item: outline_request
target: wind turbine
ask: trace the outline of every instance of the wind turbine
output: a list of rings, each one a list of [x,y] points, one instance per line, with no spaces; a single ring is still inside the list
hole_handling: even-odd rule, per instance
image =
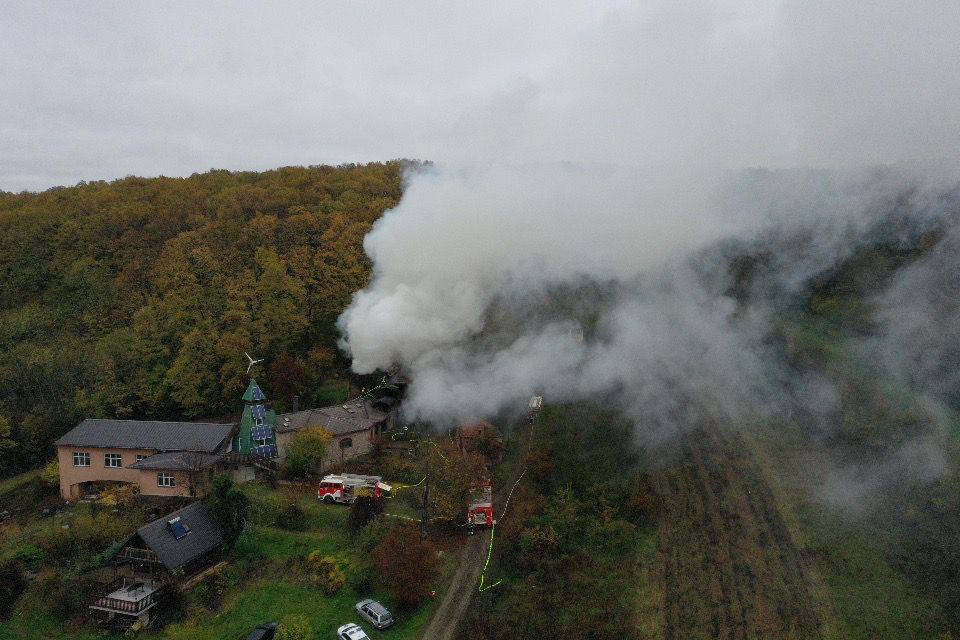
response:
[[[249,362],[247,369],[247,373],[249,374],[252,368],[257,364],[264,362],[264,359],[255,359],[251,357],[248,353],[244,352],[244,356],[245,355]]]

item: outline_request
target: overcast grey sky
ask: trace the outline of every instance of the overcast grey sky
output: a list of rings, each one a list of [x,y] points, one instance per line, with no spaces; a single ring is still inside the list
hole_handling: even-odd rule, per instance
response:
[[[960,2],[830,0],[719,2],[420,2],[188,3],[39,3],[4,3],[0,26],[0,189],[16,191],[129,175],[186,175],[211,168],[261,169],[284,165],[417,158],[445,161],[575,161],[695,167],[830,166],[956,156],[960,143]]]

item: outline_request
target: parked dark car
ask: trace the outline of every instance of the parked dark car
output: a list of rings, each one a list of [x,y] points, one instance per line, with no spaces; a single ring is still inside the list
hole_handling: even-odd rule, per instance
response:
[[[273,640],[276,634],[277,624],[276,622],[270,622],[260,625],[253,630],[247,638],[247,640]]]

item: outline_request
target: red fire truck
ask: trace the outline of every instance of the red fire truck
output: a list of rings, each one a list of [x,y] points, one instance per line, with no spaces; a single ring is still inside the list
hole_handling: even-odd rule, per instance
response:
[[[380,499],[384,493],[390,492],[391,486],[382,482],[382,477],[353,474],[326,475],[318,485],[318,499],[327,502],[334,502],[348,504],[352,504],[358,495],[362,494],[365,490],[376,499]]]
[[[493,527],[494,521],[492,495],[492,488],[489,480],[473,487],[471,502],[468,507],[467,521],[469,527]]]

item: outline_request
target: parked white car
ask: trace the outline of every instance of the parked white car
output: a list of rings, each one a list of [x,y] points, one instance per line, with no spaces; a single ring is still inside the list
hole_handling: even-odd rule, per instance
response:
[[[349,623],[342,626],[337,630],[339,640],[370,640],[370,639],[360,626],[354,623]]]
[[[394,620],[391,614],[383,605],[376,601],[371,599],[366,599],[356,603],[356,609],[360,615],[367,619],[376,629],[383,630],[393,624]]]

